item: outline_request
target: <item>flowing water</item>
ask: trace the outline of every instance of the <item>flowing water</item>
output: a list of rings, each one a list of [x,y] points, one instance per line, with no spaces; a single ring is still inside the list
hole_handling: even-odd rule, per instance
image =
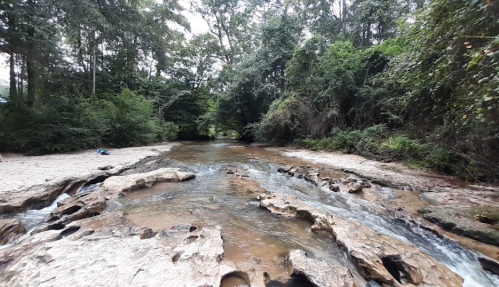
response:
[[[254,193],[231,182],[224,169],[228,165],[234,165],[249,171],[249,177],[267,191],[294,195],[308,205],[326,210],[337,216],[356,221],[405,242],[413,244],[463,277],[465,286],[499,286],[499,278],[483,270],[478,261],[475,252],[461,247],[453,241],[442,239],[416,225],[412,225],[385,215],[380,215],[372,210],[371,203],[349,193],[333,193],[314,186],[301,179],[294,178],[277,172],[277,166],[284,164],[302,165],[308,163],[296,159],[283,157],[277,153],[258,148],[238,147],[242,143],[217,141],[209,143],[184,143],[165,155],[169,166],[182,167],[196,172],[196,179],[181,183],[166,183],[156,184],[153,188],[130,193],[115,204],[125,211],[129,220],[138,225],[156,229],[168,228],[185,221],[200,227],[214,225],[221,225],[224,242],[225,257],[235,263],[237,269],[248,273],[252,282],[261,282],[263,272],[267,272],[271,278],[287,275],[285,260],[287,252],[293,249],[304,249],[311,257],[324,260],[334,265],[348,266],[353,270],[344,253],[335,245],[330,236],[310,232],[310,223],[299,219],[273,215],[258,206]],[[330,170],[328,176],[336,178],[349,176],[343,172]],[[353,274],[359,286],[365,286],[366,282],[357,274]],[[383,188],[383,192],[392,192],[388,188]]]
[[[250,179],[266,191],[294,195],[307,204],[330,212],[334,215],[358,222],[405,242],[411,243],[427,254],[446,265],[464,278],[464,286],[499,286],[499,277],[483,270],[477,259],[477,253],[462,247],[450,240],[440,238],[420,227],[375,211],[381,208],[358,196],[346,193],[336,193],[316,187],[303,180],[276,172],[279,165],[313,165],[294,158],[284,157],[275,152],[259,148],[243,147],[243,143],[232,141],[216,141],[207,143],[186,142],[164,155],[165,166],[178,167],[195,172],[196,179],[180,183],[158,183],[152,188],[135,191],[116,201],[108,201],[108,212],[122,210],[132,223],[157,230],[170,228],[180,223],[188,222],[198,227],[221,225],[224,244],[225,258],[235,264],[235,268],[248,274],[250,281],[262,285],[265,271],[271,279],[288,276],[286,254],[293,249],[304,249],[310,257],[324,260],[331,264],[346,266],[352,271],[358,286],[378,286],[371,282],[365,282],[346,258],[346,254],[338,248],[329,235],[311,232],[310,223],[304,220],[273,215],[268,211],[261,208],[255,198],[261,190],[235,184],[227,174],[226,168],[230,165],[247,171]],[[54,206],[37,212],[17,216],[31,227]],[[348,177],[341,171],[326,169],[320,175],[333,178]],[[228,278],[228,286],[244,285],[235,278]],[[389,195],[395,192],[388,188],[378,190]],[[305,286],[298,282],[295,286]],[[313,167],[324,168],[318,164]]]

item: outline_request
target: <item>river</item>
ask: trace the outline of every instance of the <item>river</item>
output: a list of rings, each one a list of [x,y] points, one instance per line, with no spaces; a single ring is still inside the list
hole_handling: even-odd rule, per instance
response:
[[[323,260],[333,265],[348,266],[358,286],[379,286],[372,282],[366,282],[347,259],[344,251],[340,249],[328,234],[311,232],[310,223],[305,220],[274,215],[259,207],[259,203],[255,198],[255,190],[293,195],[308,205],[328,211],[336,216],[358,222],[382,233],[414,245],[422,251],[444,264],[464,279],[464,286],[499,286],[499,277],[483,270],[478,261],[476,252],[462,247],[454,241],[439,237],[414,223],[409,223],[388,213],[379,213],[380,206],[373,206],[372,202],[353,194],[331,191],[313,185],[301,179],[277,172],[277,168],[282,165],[314,165],[302,160],[281,156],[279,152],[253,147],[244,147],[244,142],[228,141],[185,142],[162,156],[165,167],[176,167],[195,172],[196,179],[179,183],[158,183],[151,188],[134,191],[115,201],[108,201],[108,212],[124,211],[128,220],[136,225],[149,227],[154,230],[167,229],[181,223],[188,222],[200,228],[217,225],[222,226],[222,235],[224,243],[225,259],[233,262],[237,269],[249,274],[251,282],[263,282],[265,273],[271,278],[288,277],[286,256],[291,249],[304,249],[310,257]],[[257,186],[242,186],[234,183],[226,174],[229,166],[233,169],[243,169]],[[343,171],[330,169],[324,166],[315,165],[318,169],[323,168],[331,178],[348,177]],[[18,216],[32,228],[34,218],[40,218],[38,213],[29,212]],[[389,194],[395,192],[388,188],[382,188],[381,192]]]

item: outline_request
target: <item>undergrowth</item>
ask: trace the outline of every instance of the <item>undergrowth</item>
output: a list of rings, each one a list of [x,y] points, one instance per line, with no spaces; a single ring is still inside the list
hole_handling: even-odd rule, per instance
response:
[[[470,176],[469,171],[466,166],[470,167],[470,163],[465,162],[463,158],[454,153],[449,149],[434,143],[423,143],[419,140],[410,138],[407,134],[391,132],[385,125],[376,125],[362,130],[349,130],[333,129],[328,137],[319,139],[307,138],[297,140],[295,143],[299,146],[314,150],[324,150],[326,151],[339,150],[345,153],[353,153],[374,158],[380,160],[396,160],[405,161],[411,168],[425,168],[448,174],[459,176],[466,179]]]

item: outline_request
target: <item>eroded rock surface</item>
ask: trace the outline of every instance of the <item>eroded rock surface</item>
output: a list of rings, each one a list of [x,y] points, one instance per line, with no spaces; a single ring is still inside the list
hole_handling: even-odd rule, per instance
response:
[[[316,260],[308,257],[304,251],[300,250],[292,250],[289,255],[289,260],[292,265],[292,276],[303,276],[318,287],[351,287],[355,286],[354,283],[353,278],[350,272],[347,268],[339,266],[333,266],[321,260]]]
[[[19,219],[15,218],[7,218],[5,219],[0,219],[0,245],[2,245],[14,240],[22,236],[22,235],[26,233],[26,229]]]
[[[178,168],[163,168],[145,173],[140,173],[123,176],[114,176],[106,179],[101,187],[106,193],[106,199],[115,199],[122,195],[125,192],[144,187],[150,187],[157,182],[169,182],[167,181],[179,182],[191,179],[195,177],[194,173],[188,172],[183,172]]]
[[[47,235],[57,231],[43,232],[32,237],[34,241],[37,236],[46,238],[27,249],[23,246],[16,247],[0,253],[0,261],[5,265],[0,271],[0,285],[5,286],[190,286],[219,286],[222,276],[233,271],[223,260],[223,244],[220,227],[204,228],[199,231],[187,223],[168,230],[163,230],[154,235],[148,229],[125,225],[101,228],[91,232],[83,229],[67,237],[53,236],[51,240],[47,239]]]
[[[349,259],[356,265],[359,271],[366,279],[390,286],[462,286],[462,278],[443,265],[410,244],[402,242],[355,222],[336,217],[326,212],[311,208],[293,197],[280,194],[270,194],[260,202],[261,206],[268,209],[273,213],[291,216],[298,216],[306,218],[313,222],[312,231],[324,231],[332,234],[338,244],[344,248],[348,254]]]
[[[101,190],[101,192],[91,192],[81,193],[58,202],[59,207],[58,207],[50,214],[50,218],[48,218],[47,223],[41,225],[32,233],[37,233],[49,230],[59,230],[65,228],[67,224],[71,223],[71,222],[86,218],[101,214],[106,209],[106,201]]]
[[[425,219],[440,226],[444,229],[459,235],[465,236],[479,241],[497,246],[499,246],[499,231],[492,228],[487,224],[473,220],[470,216],[470,207],[461,207],[427,206],[419,210],[420,212]]]
[[[339,191],[351,193],[357,193],[361,192],[365,188],[370,188],[371,186],[367,180],[352,176],[350,176],[347,178],[340,178],[336,179],[325,176],[321,176],[320,170],[303,165],[304,166],[284,166],[278,168],[278,172],[305,179],[306,181],[318,186],[328,187],[332,191],[337,192]]]

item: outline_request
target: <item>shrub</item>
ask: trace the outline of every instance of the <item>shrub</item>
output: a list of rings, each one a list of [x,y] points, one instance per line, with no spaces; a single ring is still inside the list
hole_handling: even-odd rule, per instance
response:
[[[108,124],[103,128],[106,132],[103,138],[104,143],[110,146],[117,147],[122,147],[146,144],[156,140],[158,131],[158,126],[153,116],[153,102],[141,96],[134,93],[128,89],[123,89],[119,95],[108,94],[104,100],[99,101],[101,107],[100,112],[102,118],[107,119]]]
[[[158,134],[158,138],[157,136],[158,141],[162,141],[169,140],[167,141],[176,140],[177,136],[179,131],[179,127],[175,124],[171,122],[158,121],[157,124]]]
[[[95,115],[93,106],[89,101],[79,98],[69,98],[58,96],[43,100],[36,108],[31,108],[21,103],[9,103],[2,112],[2,121],[0,125],[0,132],[3,136],[3,148],[17,152],[24,152],[28,154],[42,154],[54,152],[63,152],[77,150],[92,147],[100,143],[100,138],[104,131],[99,128],[105,124],[105,120]]]

